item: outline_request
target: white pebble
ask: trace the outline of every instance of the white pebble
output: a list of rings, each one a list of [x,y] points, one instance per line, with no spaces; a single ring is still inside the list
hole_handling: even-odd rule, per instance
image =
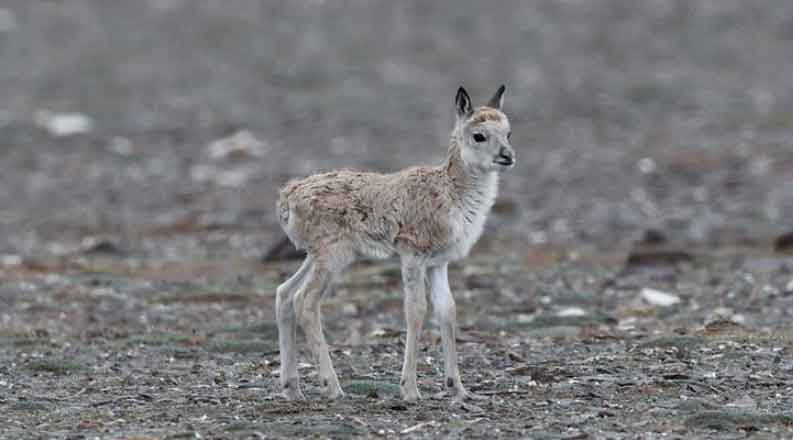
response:
[[[649,288],[643,288],[640,294],[642,298],[646,301],[651,304],[660,306],[665,307],[670,306],[676,304],[680,302],[680,298],[678,296],[665,292]]]
[[[81,113],[54,113],[48,110],[41,110],[36,112],[35,117],[36,124],[45,129],[52,135],[56,137],[64,137],[91,132],[94,128],[94,121],[89,117]]]
[[[247,155],[254,157],[261,157],[266,153],[267,147],[265,143],[258,139],[250,132],[246,130],[241,130],[230,136],[216,140],[209,144],[207,148],[208,154],[212,159],[223,159],[235,154]]]
[[[656,162],[651,158],[646,157],[641,159],[637,163],[637,167],[641,173],[645,174],[649,174],[655,172],[656,168]]]
[[[11,254],[7,254],[0,257],[0,261],[3,266],[11,267],[9,266],[18,266],[22,264],[23,260],[21,256]]]
[[[556,314],[559,317],[579,317],[586,316],[587,312],[583,309],[578,307],[568,307],[558,311]]]

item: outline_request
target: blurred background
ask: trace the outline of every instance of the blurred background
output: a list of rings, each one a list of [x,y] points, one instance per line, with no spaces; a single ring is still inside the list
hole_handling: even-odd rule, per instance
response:
[[[392,1],[90,0],[4,0],[0,8],[0,253],[8,264],[32,255],[64,254],[85,249],[163,259],[261,255],[282,237],[273,210],[278,187],[291,178],[341,166],[386,171],[442,160],[452,123],[455,88],[464,84],[477,104],[485,101],[502,82],[508,85],[506,108],[512,122],[519,165],[503,177],[500,197],[483,242],[510,243],[502,252],[522,252],[527,246],[620,247],[653,230],[672,240],[718,246],[765,245],[790,227],[793,199],[793,2],[782,0],[618,0]]]

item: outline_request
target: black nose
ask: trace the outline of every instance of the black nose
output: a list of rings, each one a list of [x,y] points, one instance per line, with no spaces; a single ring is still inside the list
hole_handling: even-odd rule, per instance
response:
[[[505,147],[501,147],[498,156],[495,161],[497,163],[508,166],[513,165],[515,161],[514,154],[511,150]]]

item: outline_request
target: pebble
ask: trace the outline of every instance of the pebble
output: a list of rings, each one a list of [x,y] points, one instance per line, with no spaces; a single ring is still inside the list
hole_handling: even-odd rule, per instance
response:
[[[90,133],[94,128],[94,121],[87,115],[80,113],[55,113],[48,110],[40,110],[36,112],[34,119],[37,125],[43,128],[53,136],[58,137],[66,137],[79,134]]]
[[[736,324],[742,325],[746,324],[746,316],[742,314],[738,314],[734,312],[734,310],[728,307],[716,307],[712,312],[708,319],[709,322],[724,320],[729,321]]]
[[[676,304],[680,302],[680,298],[678,296],[662,291],[649,288],[643,288],[640,293],[641,297],[646,301],[651,304],[664,307],[670,306]]]
[[[712,313],[712,319],[725,319],[729,320],[733,316],[734,312],[732,308],[726,307],[716,307]]]
[[[579,307],[568,307],[558,311],[556,314],[559,317],[579,317],[586,316],[587,312],[583,309]]]
[[[22,264],[23,260],[21,256],[13,254],[9,254],[0,256],[0,263],[4,266],[9,267],[14,266],[18,266]]]
[[[758,405],[757,401],[750,396],[746,395],[746,396],[728,403],[726,405],[727,407],[748,410],[752,410],[756,409]]]
[[[257,157],[262,157],[267,151],[267,145],[262,141],[258,139],[250,132],[246,130],[241,130],[230,136],[216,140],[211,143],[207,146],[207,151],[210,158],[218,160],[227,158],[234,155]]]
[[[108,149],[114,153],[123,156],[131,156],[134,152],[134,147],[132,142],[128,139],[120,136],[115,136],[108,145]]]
[[[652,158],[646,157],[639,160],[636,165],[639,170],[642,174],[650,174],[656,171],[657,167],[655,162]]]

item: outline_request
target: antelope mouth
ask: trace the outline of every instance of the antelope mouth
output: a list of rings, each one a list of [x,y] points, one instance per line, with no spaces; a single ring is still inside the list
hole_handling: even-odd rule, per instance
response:
[[[506,156],[499,156],[493,160],[493,163],[506,167],[510,167],[514,165],[516,163],[515,162],[514,158]]]

